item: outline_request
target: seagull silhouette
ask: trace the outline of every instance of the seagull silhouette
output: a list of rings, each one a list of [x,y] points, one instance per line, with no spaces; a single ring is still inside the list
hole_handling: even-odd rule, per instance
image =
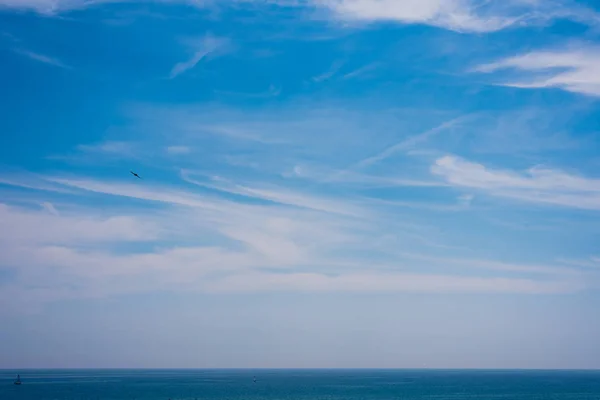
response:
[[[142,179],[138,174],[132,171],[130,171],[131,174],[139,179]]]

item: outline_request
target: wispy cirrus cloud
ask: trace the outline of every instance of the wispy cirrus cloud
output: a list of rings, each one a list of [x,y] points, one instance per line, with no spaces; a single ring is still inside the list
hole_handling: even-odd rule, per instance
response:
[[[303,1],[291,0],[230,0],[226,2],[177,0],[159,0],[165,4],[186,4],[201,8],[207,8],[219,6],[249,6],[266,4],[295,9],[326,9],[332,18],[345,21],[386,21],[407,24],[423,24],[466,33],[492,32],[515,26],[534,24],[542,24],[555,19],[567,19],[577,22],[592,25],[600,24],[600,18],[597,13],[570,0],[556,1],[509,0],[505,1],[457,0],[310,0]],[[43,14],[52,15],[107,3],[125,3],[127,0],[0,0],[0,8],[31,10]],[[197,54],[188,61],[190,65],[198,62],[201,56]],[[185,68],[184,62],[180,68]]]
[[[122,141],[107,141],[103,142],[89,145],[81,145],[77,146],[77,149],[82,152],[88,153],[103,154],[111,154],[119,156],[126,156],[131,157],[135,152],[136,147],[134,143]]]
[[[141,201],[148,205],[163,205],[149,215],[142,211],[131,217],[94,217],[98,212],[79,208],[79,211],[53,215],[40,210],[30,211],[7,206],[0,211],[6,211],[0,216],[9,226],[18,225],[16,232],[33,228],[34,221],[30,221],[31,216],[38,216],[37,222],[42,223],[47,229],[38,231],[36,235],[7,233],[0,238],[5,245],[9,241],[28,242],[30,246],[38,244],[60,246],[68,248],[95,238],[95,247],[101,252],[111,252],[102,243],[134,240],[177,238],[192,247],[203,248],[207,246],[202,239],[188,239],[192,237],[206,236],[225,252],[239,253],[239,243],[243,244],[256,263],[255,267],[284,267],[303,259],[302,264],[327,261],[323,259],[315,259],[314,255],[321,247],[328,248],[331,244],[355,236],[341,231],[340,216],[308,209],[292,209],[279,206],[251,204],[226,200],[213,194],[201,194],[196,191],[182,191],[154,185],[142,188],[138,185],[77,179],[48,179],[80,190],[97,195],[117,197]],[[53,188],[41,187],[39,189],[51,194]],[[312,259],[305,258],[308,253],[313,254]],[[49,234],[56,229],[57,235]],[[318,237],[318,243],[313,242]]]
[[[326,292],[391,293],[397,292],[412,293],[517,293],[540,294],[562,293],[577,289],[579,285],[552,281],[542,282],[525,279],[460,277],[453,276],[426,274],[384,273],[347,274],[336,276],[332,276],[316,273],[298,273],[282,275],[259,273],[252,273],[232,276],[214,286],[212,291],[221,292],[262,292],[266,291]]]
[[[110,163],[120,162],[124,160],[140,160],[148,151],[142,143],[129,141],[115,140],[107,140],[88,144],[82,144],[75,146],[74,150],[65,154],[60,154],[50,155],[46,157],[47,159],[60,161],[68,163],[79,164],[94,164],[100,162],[105,164]]]
[[[0,9],[4,8],[8,8],[24,10],[33,10],[40,13],[47,14],[52,14],[61,10],[68,9],[77,5],[77,3],[81,3],[81,1],[71,0],[58,0],[60,1],[52,0],[0,0]]]
[[[447,207],[438,207],[436,211],[468,210],[476,190],[508,192],[531,185],[527,178],[491,171],[496,180],[487,176],[465,179],[479,169],[450,160],[439,159],[434,175],[404,179],[350,172],[334,180],[335,165],[357,159],[355,155],[377,154],[364,165],[373,165],[396,154],[415,148],[462,121],[453,120],[413,137],[398,132],[398,110],[373,115],[336,109],[302,110],[243,114],[221,109],[209,112],[199,107],[138,109],[133,117],[148,118],[155,129],[158,121],[169,127],[169,143],[178,143],[170,149],[161,143],[161,153],[184,154],[190,147],[198,145],[198,132],[205,133],[207,126],[215,128],[209,134],[225,135],[239,149],[243,143],[249,151],[273,157],[274,162],[290,159],[290,165],[309,165],[294,168],[294,183],[278,175],[280,170],[263,171],[256,176],[230,169],[231,179],[200,180],[189,174],[179,184],[163,185],[146,181],[139,183],[69,176],[37,177],[33,180],[0,179],[8,185],[21,185],[50,195],[72,196],[75,205],[82,197],[99,203],[112,196],[120,203],[134,202],[153,209],[152,213],[110,210],[111,217],[97,215],[94,207],[80,207],[78,213],[61,206],[59,214],[54,207],[33,211],[6,206],[0,218],[20,228],[18,235],[0,236],[0,247],[5,261],[20,268],[11,298],[25,301],[76,298],[162,290],[184,290],[205,292],[314,291],[371,292],[565,293],[586,289],[584,278],[550,266],[509,264],[493,261],[452,258],[405,257],[399,249],[424,250],[438,245],[430,233],[422,234],[424,241],[411,239],[415,232],[396,223],[399,215],[390,207],[380,207],[385,199],[368,200],[360,191],[378,187],[412,186],[421,189],[461,186],[469,189],[467,194],[453,196]],[[130,149],[126,142],[103,142],[77,149],[87,154],[126,154]],[[143,243],[143,250],[123,253],[117,242]],[[543,172],[533,179],[544,191],[553,192],[556,188],[544,180]],[[321,182],[334,183],[339,191],[324,192],[312,189]],[[571,177],[564,177],[565,185],[580,192],[590,181],[571,183]],[[382,133],[384,143],[396,143],[382,152],[382,142],[375,142],[373,132]],[[51,290],[40,293],[27,288],[31,284],[43,283]],[[330,148],[347,150],[340,160],[332,160]],[[248,132],[259,132],[261,140],[246,140]],[[342,131],[344,142],[324,135]],[[414,206],[416,202],[394,199],[398,206]],[[325,168],[311,168],[311,160]],[[39,223],[46,228],[32,232]],[[525,193],[536,195],[533,189]]]
[[[52,215],[57,216],[59,216],[59,213],[52,203],[48,202],[43,202],[42,205],[43,208]]]
[[[426,259],[428,266],[396,258],[383,263],[371,262],[368,268],[357,260],[350,261],[344,253],[348,247],[368,252],[380,228],[373,230],[332,219],[325,214],[289,212],[277,208],[216,202],[211,205],[180,200],[182,193],[166,193],[165,188],[148,188],[142,193],[131,185],[129,190],[109,184],[84,185],[80,182],[71,184],[96,190],[106,195],[127,195],[140,200],[153,202],[157,199],[175,206],[184,205],[192,208],[171,208],[162,213],[140,213],[135,216],[104,217],[96,215],[92,208],[81,208],[57,215],[8,206],[0,206],[0,220],[18,229],[0,237],[0,248],[3,254],[2,265],[6,263],[19,268],[11,286],[10,298],[20,306],[62,299],[103,297],[160,290],[210,292],[321,291],[338,292],[515,293],[540,294],[574,292],[585,287],[576,274],[567,278],[559,268],[553,278],[536,279],[536,274],[552,275],[553,270],[549,268],[509,265],[478,260],[452,260],[472,270],[471,275],[455,274],[442,268],[444,259]],[[189,237],[192,232],[196,239],[189,243],[132,253],[116,252],[110,245],[119,243]],[[480,269],[529,275],[508,277],[501,274],[477,273]],[[210,244],[203,243],[202,237],[212,237]],[[433,264],[439,264],[438,273],[430,269]],[[215,236],[224,238],[215,243]]]
[[[217,202],[208,200],[204,197],[178,190],[174,190],[169,188],[163,188],[160,190],[153,190],[143,186],[126,184],[119,182],[109,182],[86,179],[68,178],[56,178],[48,177],[47,181],[62,186],[100,194],[105,194],[109,195],[149,201],[183,206],[216,209],[226,206],[226,203],[218,204]]]
[[[16,49],[15,52],[29,58],[30,59],[42,63],[61,68],[66,69],[73,69],[69,66],[58,59],[54,57],[52,57],[35,52],[29,50],[21,49]]]
[[[567,265],[572,266],[577,266],[585,268],[589,268],[592,270],[596,270],[600,272],[600,256],[595,256],[597,257],[592,256],[587,259],[579,260],[581,259],[558,259],[557,262]]]
[[[560,18],[570,19],[580,22],[596,24],[599,19],[594,11],[585,9],[573,2],[557,2],[551,1],[545,2],[514,0],[509,0],[501,2],[490,2],[474,0],[409,0],[405,1],[387,0],[324,0],[317,3],[323,5],[331,10],[336,18],[348,21],[380,21],[397,22],[407,24],[424,24],[461,32],[493,32],[514,26],[541,23]]]
[[[434,25],[456,30],[481,31],[495,31],[515,22],[511,19],[494,17],[484,20],[474,14],[469,8],[468,3],[453,0],[445,1],[440,0],[408,1],[381,0],[377,1],[363,0],[332,0],[324,3],[341,19],[355,20],[378,21],[376,20],[395,21],[406,23],[416,23]]]
[[[258,92],[241,92],[231,91],[215,90],[216,94],[235,97],[246,98],[264,99],[273,98],[278,96],[282,93],[282,89],[274,85],[269,85],[269,87],[266,91]]]
[[[344,60],[336,60],[331,66],[328,70],[321,74],[313,77],[312,79],[313,81],[318,83],[327,81],[337,74],[343,66],[344,66],[345,62]]]
[[[18,290],[11,293],[12,298],[73,298],[165,290],[184,290],[204,292],[317,291],[361,292],[567,293],[588,289],[586,278],[540,262],[530,265],[469,258],[464,252],[459,256],[443,256],[472,243],[448,238],[461,230],[428,229],[425,223],[454,217],[478,207],[479,192],[539,196],[539,192],[556,193],[556,187],[527,189],[528,174],[487,170],[504,183],[489,184],[490,176],[467,179],[473,168],[438,158],[439,170],[430,171],[432,155],[408,157],[404,153],[426,147],[443,148],[445,138],[463,130],[470,118],[443,111],[371,107],[366,109],[343,103],[280,105],[271,109],[235,109],[223,106],[183,105],[141,105],[125,109],[130,125],[119,129],[119,142],[101,142],[77,148],[82,154],[123,157],[131,148],[125,144],[139,141],[158,174],[141,182],[64,173],[27,179],[4,179],[11,186],[25,185],[49,203],[58,195],[80,205],[77,213],[61,204],[57,216],[48,208],[34,211],[9,208],[6,218],[32,230],[38,216],[40,224],[59,227],[61,240],[52,241],[51,235],[43,231],[37,236],[20,233],[19,247],[6,240],[2,251],[11,266],[30,266],[18,270]],[[239,156],[258,164],[255,169],[241,168],[222,161],[227,157]],[[197,163],[188,170],[203,171],[201,175],[168,176],[173,171],[181,171],[188,158]],[[53,290],[42,293],[28,291],[26,282],[44,283]],[[351,170],[335,174],[362,159],[369,174]],[[158,164],[156,155],[184,154],[192,147],[199,157],[163,157]],[[122,241],[108,239],[115,230],[120,230]],[[77,235],[81,227],[101,233]],[[580,183],[568,189],[585,195]],[[420,257],[408,257],[402,250],[420,253]],[[440,218],[432,218],[430,211],[447,213]],[[439,258],[425,258],[434,248]],[[223,175],[228,179],[203,179]],[[515,176],[526,183],[514,183]],[[135,244],[125,251],[128,242]]]
[[[358,216],[365,213],[358,206],[352,205],[347,201],[342,202],[338,200],[321,196],[317,197],[286,190],[276,187],[264,188],[247,186],[233,183],[223,179],[213,179],[212,182],[203,182],[193,178],[191,173],[187,171],[183,171],[182,176],[184,180],[192,184],[225,192],[265,200],[283,204],[336,214],[343,214],[349,216]]]
[[[427,141],[431,138],[445,131],[447,131],[459,125],[463,121],[467,120],[468,116],[461,116],[445,122],[420,134],[414,135],[391,146],[382,151],[378,154],[364,159],[357,163],[355,167],[360,168],[366,167],[372,164],[379,162],[388,158],[399,152],[406,151],[412,149],[419,144]]]
[[[349,170],[341,170],[316,167],[305,165],[295,165],[291,172],[287,172],[282,175],[289,177],[323,183],[334,183],[365,188],[378,187],[413,187],[417,188],[440,187],[449,186],[448,184],[440,181],[428,178],[418,179],[412,176],[396,176],[394,175],[386,176],[366,174]]]
[[[557,88],[572,92],[593,96],[600,96],[600,76],[597,72],[600,67],[600,47],[588,45],[556,50],[534,51],[526,54],[510,57],[476,67],[473,71],[483,73],[495,73],[499,71],[508,70],[521,72],[517,77],[506,79],[501,85],[524,88]]]
[[[441,177],[454,186],[481,190],[493,195],[536,203],[557,205],[561,206],[594,210],[600,210],[600,179],[590,178],[569,174],[559,170],[555,170],[542,167],[534,167],[524,172],[490,169],[481,164],[476,163],[453,156],[445,156],[437,160],[431,169],[432,173]]]
[[[26,242],[30,244],[59,245],[74,245],[78,243],[128,241],[136,241],[147,240],[156,238],[156,228],[151,224],[130,216],[118,216],[108,217],[92,216],[86,217],[80,213],[60,215],[51,203],[45,202],[43,212],[26,208],[10,206],[0,203],[0,219],[7,228],[0,235],[0,240],[3,244],[12,243],[18,245]]]
[[[2,8],[9,9],[14,9],[27,11],[31,11],[50,16],[75,10],[79,10],[104,4],[117,3],[131,3],[127,0],[0,0],[0,11]],[[159,0],[166,4],[170,3],[177,4],[191,4],[201,8],[206,4],[211,4],[207,1],[171,0]],[[146,0],[142,0],[142,2],[150,2]]]
[[[372,72],[376,70],[381,67],[381,63],[377,62],[373,62],[349,72],[345,74],[342,78],[346,80],[349,79],[365,78]]]
[[[166,149],[167,153],[171,155],[183,155],[188,154],[191,152],[191,148],[188,146],[168,146]]]
[[[191,69],[195,67],[202,60],[210,56],[214,56],[226,50],[226,49],[230,42],[225,38],[216,37],[212,35],[207,35],[201,38],[190,40],[186,40],[187,45],[193,54],[188,60],[175,64],[170,73],[169,78],[173,79]]]

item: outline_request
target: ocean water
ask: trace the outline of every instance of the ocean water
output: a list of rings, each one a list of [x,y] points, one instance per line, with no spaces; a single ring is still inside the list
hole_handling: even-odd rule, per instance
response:
[[[401,399],[458,400],[462,399],[475,400],[499,399],[506,400],[600,400],[600,372],[570,371],[451,371],[429,370],[189,370],[31,370],[27,371],[0,371],[0,400],[166,400],[230,400],[378,400]],[[12,385],[17,372],[21,374],[23,384],[19,386]],[[258,381],[253,382],[254,375]]]

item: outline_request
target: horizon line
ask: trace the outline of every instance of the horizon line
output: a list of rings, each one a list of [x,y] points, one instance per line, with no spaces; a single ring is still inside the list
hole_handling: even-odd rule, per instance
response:
[[[260,370],[267,371],[363,371],[367,370],[374,371],[547,371],[566,372],[570,371],[595,372],[600,372],[600,367],[596,368],[550,368],[506,367],[502,368],[478,367],[465,367],[461,368],[445,367],[161,367],[54,367],[47,368],[41,367],[7,368],[2,367],[0,372],[13,371],[256,371]]]

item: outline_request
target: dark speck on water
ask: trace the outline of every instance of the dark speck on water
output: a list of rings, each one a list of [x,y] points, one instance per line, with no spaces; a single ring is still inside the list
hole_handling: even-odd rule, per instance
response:
[[[260,370],[261,384],[256,386],[252,381],[256,371],[236,370],[30,370],[20,372],[23,385],[19,386],[13,385],[15,371],[0,371],[0,400],[9,400],[195,400],[391,400],[395,399],[412,400],[488,400],[492,399],[513,400],[600,400],[600,371],[499,371],[387,370]]]

